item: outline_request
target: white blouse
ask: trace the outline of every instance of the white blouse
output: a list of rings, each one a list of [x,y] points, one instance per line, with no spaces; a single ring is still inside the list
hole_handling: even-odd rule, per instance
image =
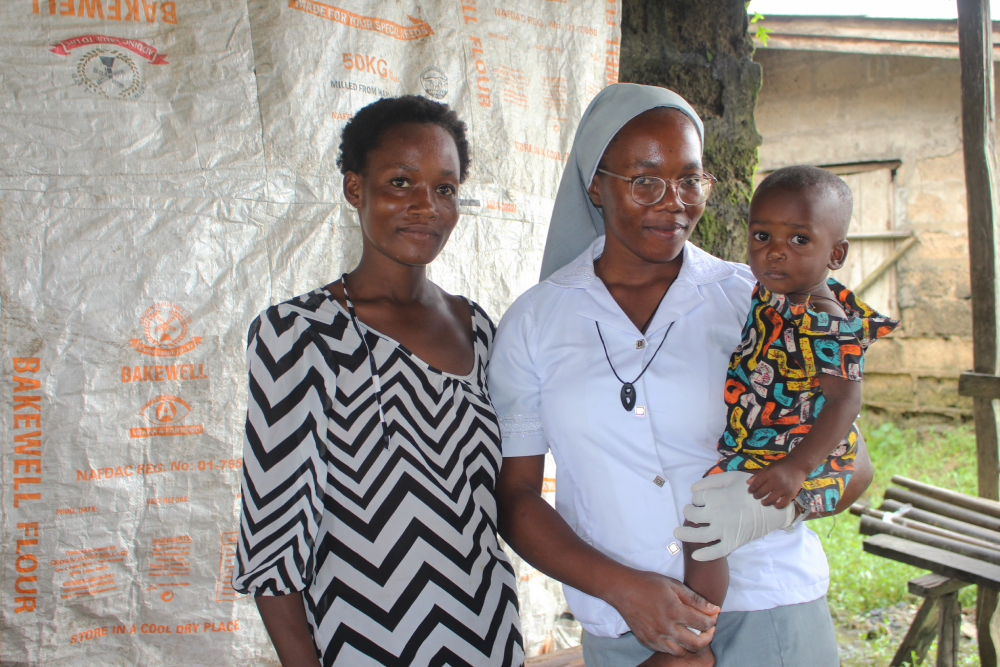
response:
[[[747,266],[719,260],[687,242],[682,267],[643,336],[620,308],[594,272],[593,261],[603,251],[603,235],[577,259],[518,298],[500,321],[488,373],[489,392],[501,424],[504,457],[541,455],[551,450],[556,463],[556,509],[582,539],[623,564],[683,579],[683,555],[672,530],[683,523],[682,507],[690,501],[690,488],[718,459],[716,444],[725,427],[724,385],[730,355],[739,342],[754,282]],[[730,554],[730,587],[722,611],[752,611],[811,601],[825,595],[829,582],[827,561],[817,536],[801,523],[793,532],[777,531]],[[621,615],[605,602],[564,585],[566,597],[575,616],[592,635],[614,637],[629,631]],[[626,412],[620,397],[622,383],[615,377],[599,338],[598,325],[616,374],[636,387],[635,409]],[[643,375],[635,380],[657,349],[671,324],[668,339]]]

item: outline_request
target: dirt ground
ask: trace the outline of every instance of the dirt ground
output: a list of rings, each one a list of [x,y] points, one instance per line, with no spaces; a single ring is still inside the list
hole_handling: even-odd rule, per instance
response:
[[[908,629],[919,605],[903,601],[891,607],[872,610],[853,618],[835,619],[842,667],[886,667],[892,659]],[[979,665],[974,606],[963,610],[961,629],[962,639],[959,656],[959,665]],[[936,642],[930,649],[923,664],[933,666],[936,653]]]

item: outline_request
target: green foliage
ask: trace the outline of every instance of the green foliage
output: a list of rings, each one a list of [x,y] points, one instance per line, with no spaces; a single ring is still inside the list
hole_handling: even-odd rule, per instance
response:
[[[874,468],[874,481],[862,500],[877,508],[893,475],[899,475],[965,493],[976,494],[976,454],[974,432],[966,426],[941,430],[900,429],[891,423],[885,423],[873,429],[862,428]],[[909,579],[924,573],[916,568],[863,552],[858,518],[845,512],[839,516],[811,521],[809,526],[820,536],[830,564],[831,582],[829,597],[831,608],[837,616],[853,616],[868,610],[890,606],[908,597],[906,584]],[[974,602],[974,588],[963,589],[962,606],[971,606]]]
[[[756,28],[755,36],[760,42],[762,46],[766,47],[769,35],[772,31],[764,26],[762,21],[765,17],[756,11],[750,21],[751,24],[756,24],[757,30]]]

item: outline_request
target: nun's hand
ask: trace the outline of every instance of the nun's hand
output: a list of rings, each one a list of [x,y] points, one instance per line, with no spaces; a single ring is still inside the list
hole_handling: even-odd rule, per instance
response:
[[[638,641],[654,651],[680,656],[699,651],[709,645],[713,637],[719,609],[677,580],[652,572],[632,570],[628,581],[622,583],[613,599],[609,601],[621,614]]]
[[[687,543],[714,543],[693,552],[691,558],[700,561],[708,561],[724,557],[743,544],[767,535],[775,530],[788,527],[796,517],[796,506],[792,503],[780,510],[772,506],[764,506],[748,492],[747,480],[751,477],[750,473],[739,471],[731,471],[705,477],[692,485],[692,502],[684,508],[683,512],[686,519],[701,526],[682,526],[674,530],[675,537]]]

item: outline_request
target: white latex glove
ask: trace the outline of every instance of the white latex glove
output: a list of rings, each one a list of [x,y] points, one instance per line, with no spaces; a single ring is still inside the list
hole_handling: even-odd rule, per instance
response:
[[[697,524],[709,524],[701,527],[682,526],[675,529],[674,535],[677,539],[690,543],[709,543],[718,540],[716,544],[696,550],[692,555],[693,560],[708,561],[724,557],[740,546],[777,530],[791,525],[796,516],[794,503],[790,503],[782,510],[763,505],[749,493],[747,481],[752,474],[740,471],[730,471],[705,477],[692,485],[692,503],[684,507],[683,513],[686,519]]]

